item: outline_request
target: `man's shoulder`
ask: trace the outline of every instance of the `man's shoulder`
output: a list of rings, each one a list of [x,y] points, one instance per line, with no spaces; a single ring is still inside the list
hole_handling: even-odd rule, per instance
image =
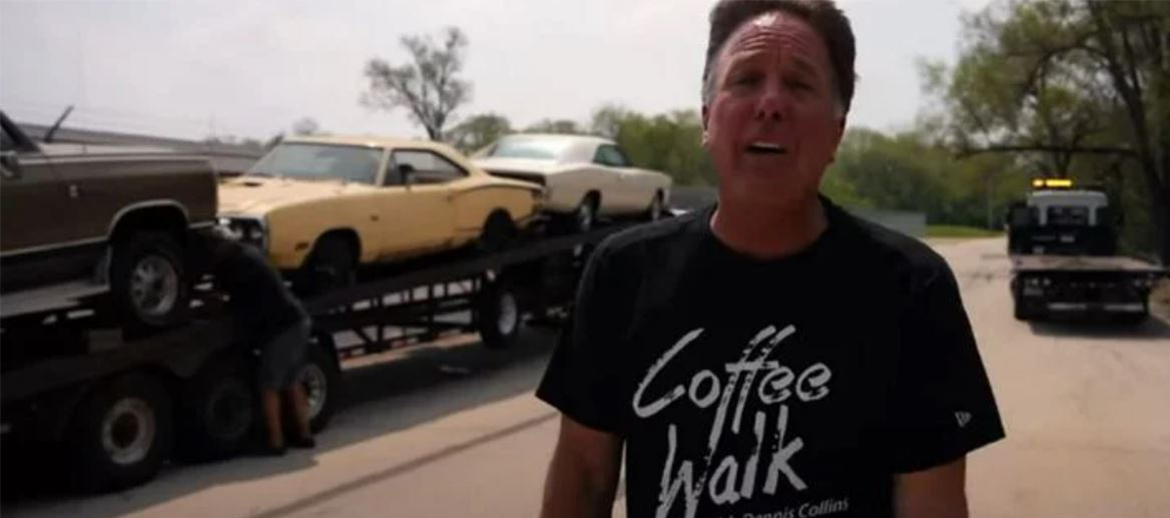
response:
[[[705,210],[695,210],[682,215],[632,227],[618,232],[608,237],[600,243],[595,253],[606,260],[621,259],[628,259],[634,256],[640,256],[660,250],[674,247],[681,242],[695,237]]]
[[[928,245],[920,240],[839,209],[841,216],[841,220],[847,228],[844,233],[847,237],[851,260],[881,271],[906,274],[918,283],[930,283],[940,275],[951,276],[951,270],[945,259]]]

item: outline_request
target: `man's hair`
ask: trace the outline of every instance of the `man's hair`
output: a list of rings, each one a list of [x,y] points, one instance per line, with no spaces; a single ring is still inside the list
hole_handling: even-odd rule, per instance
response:
[[[735,31],[746,22],[768,12],[781,12],[802,20],[814,29],[821,37],[827,49],[832,70],[834,87],[843,113],[848,113],[851,104],[856,78],[854,69],[855,53],[855,41],[849,20],[832,0],[721,0],[711,9],[709,41],[703,75],[702,99],[704,105],[708,105],[714,92],[718,65],[723,47]]]

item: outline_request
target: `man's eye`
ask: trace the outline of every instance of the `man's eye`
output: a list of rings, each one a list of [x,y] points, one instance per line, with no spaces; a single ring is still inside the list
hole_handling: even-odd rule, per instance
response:
[[[787,83],[788,87],[794,90],[801,91],[807,91],[812,89],[812,85],[807,82],[802,81],[798,80],[788,80]]]
[[[746,74],[737,77],[733,82],[733,84],[738,85],[751,85],[760,82],[761,76],[757,74]]]

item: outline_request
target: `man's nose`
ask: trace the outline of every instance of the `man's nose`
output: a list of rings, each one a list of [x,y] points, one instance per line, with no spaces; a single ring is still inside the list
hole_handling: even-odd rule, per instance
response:
[[[778,122],[784,119],[786,98],[782,88],[778,85],[769,84],[765,87],[757,104],[756,117],[759,120],[772,120]]]

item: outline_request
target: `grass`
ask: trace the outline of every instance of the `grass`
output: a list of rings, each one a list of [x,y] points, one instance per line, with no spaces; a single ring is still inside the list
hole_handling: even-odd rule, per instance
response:
[[[926,229],[926,237],[935,238],[973,238],[996,237],[1001,236],[1004,232],[997,230],[991,230],[975,227],[951,225],[928,225]]]

